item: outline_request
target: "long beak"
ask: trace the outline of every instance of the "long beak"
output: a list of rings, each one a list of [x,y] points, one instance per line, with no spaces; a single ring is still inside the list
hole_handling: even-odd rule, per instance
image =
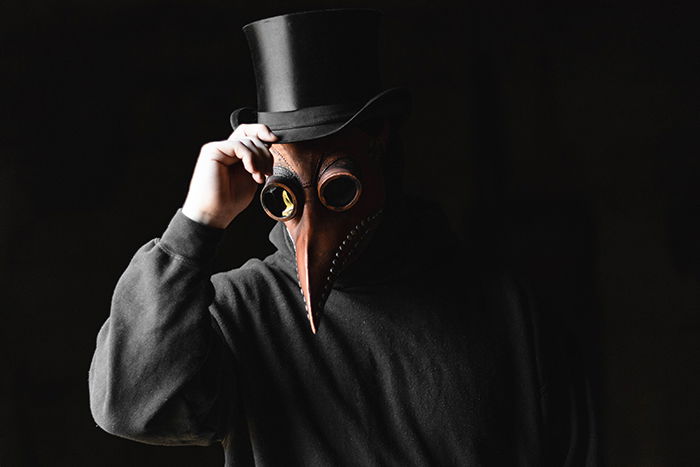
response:
[[[317,323],[315,314],[318,306],[317,299],[319,293],[319,289],[317,275],[310,256],[309,234],[308,232],[299,236],[298,242],[296,246],[296,253],[297,267],[299,282],[303,296],[308,320],[309,320],[312,332],[315,334],[317,330]]]
[[[298,277],[305,304],[308,319],[313,333],[316,334],[319,319],[333,280],[332,263],[336,249],[338,244],[329,229],[333,229],[333,225],[317,225],[310,209],[305,209],[297,234],[295,243]]]
[[[339,268],[339,263],[343,258],[345,249],[341,245],[346,236],[349,229],[335,218],[327,217],[323,209],[310,203],[305,206],[300,222],[295,230],[295,242],[298,277],[306,308],[307,315],[313,334],[317,332],[319,320],[332,285]]]
[[[357,214],[343,213],[334,213],[323,207],[316,200],[305,204],[298,223],[287,228],[295,245],[298,279],[312,333],[316,334],[326,301],[337,276],[347,263],[351,262],[361,248],[358,248],[367,233],[376,226],[381,210],[363,218],[358,218]]]

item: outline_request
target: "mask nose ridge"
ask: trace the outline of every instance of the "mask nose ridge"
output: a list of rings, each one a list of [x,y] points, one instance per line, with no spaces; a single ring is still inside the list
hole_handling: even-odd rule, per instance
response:
[[[324,286],[330,279],[329,271],[331,262],[329,250],[333,248],[331,239],[324,235],[326,228],[319,210],[318,202],[313,200],[313,196],[307,196],[297,229],[295,241],[298,280],[303,298],[308,319],[313,333],[316,334],[318,321],[326,298],[329,287]],[[307,194],[312,195],[311,190],[307,190]]]

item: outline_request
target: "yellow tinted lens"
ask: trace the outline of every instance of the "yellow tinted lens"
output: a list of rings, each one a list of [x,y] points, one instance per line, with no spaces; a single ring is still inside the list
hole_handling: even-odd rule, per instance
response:
[[[261,199],[263,206],[270,216],[279,219],[287,219],[294,215],[295,211],[295,196],[283,186],[275,184],[270,184],[263,189]]]
[[[292,214],[294,210],[294,205],[291,199],[290,198],[289,193],[285,190],[283,190],[282,196],[282,200],[285,206],[285,208],[282,212],[282,217],[286,217]]]

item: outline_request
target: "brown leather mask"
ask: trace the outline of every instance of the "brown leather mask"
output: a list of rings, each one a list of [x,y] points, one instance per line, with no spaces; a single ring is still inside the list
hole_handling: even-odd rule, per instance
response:
[[[377,225],[385,200],[385,189],[380,167],[385,138],[384,134],[374,137],[357,128],[351,127],[333,135],[315,140],[285,144],[273,144],[270,149],[274,159],[273,175],[268,177],[261,193],[261,202],[267,214],[274,219],[284,222],[295,249],[298,278],[312,332],[316,333],[319,318],[335,278],[357,256],[370,232]]]

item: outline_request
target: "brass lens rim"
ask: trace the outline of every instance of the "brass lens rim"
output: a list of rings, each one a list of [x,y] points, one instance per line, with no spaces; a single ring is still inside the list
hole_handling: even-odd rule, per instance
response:
[[[324,178],[318,186],[318,195],[321,202],[327,209],[337,212],[343,212],[349,210],[356,204],[360,197],[362,190],[362,185],[359,179],[353,174],[347,171],[337,171]],[[353,181],[355,185],[355,194],[351,201],[342,206],[334,206],[329,203],[324,194],[326,188],[329,183],[341,177],[347,177]]]
[[[276,180],[268,180],[260,193],[260,201],[263,208],[267,215],[273,219],[278,221],[285,222],[294,218],[297,214],[299,207],[298,199],[293,189],[283,182]],[[276,187],[282,189],[290,196],[293,207],[292,212],[286,216],[278,216],[269,210],[265,202],[264,198],[271,188],[275,188]]]

